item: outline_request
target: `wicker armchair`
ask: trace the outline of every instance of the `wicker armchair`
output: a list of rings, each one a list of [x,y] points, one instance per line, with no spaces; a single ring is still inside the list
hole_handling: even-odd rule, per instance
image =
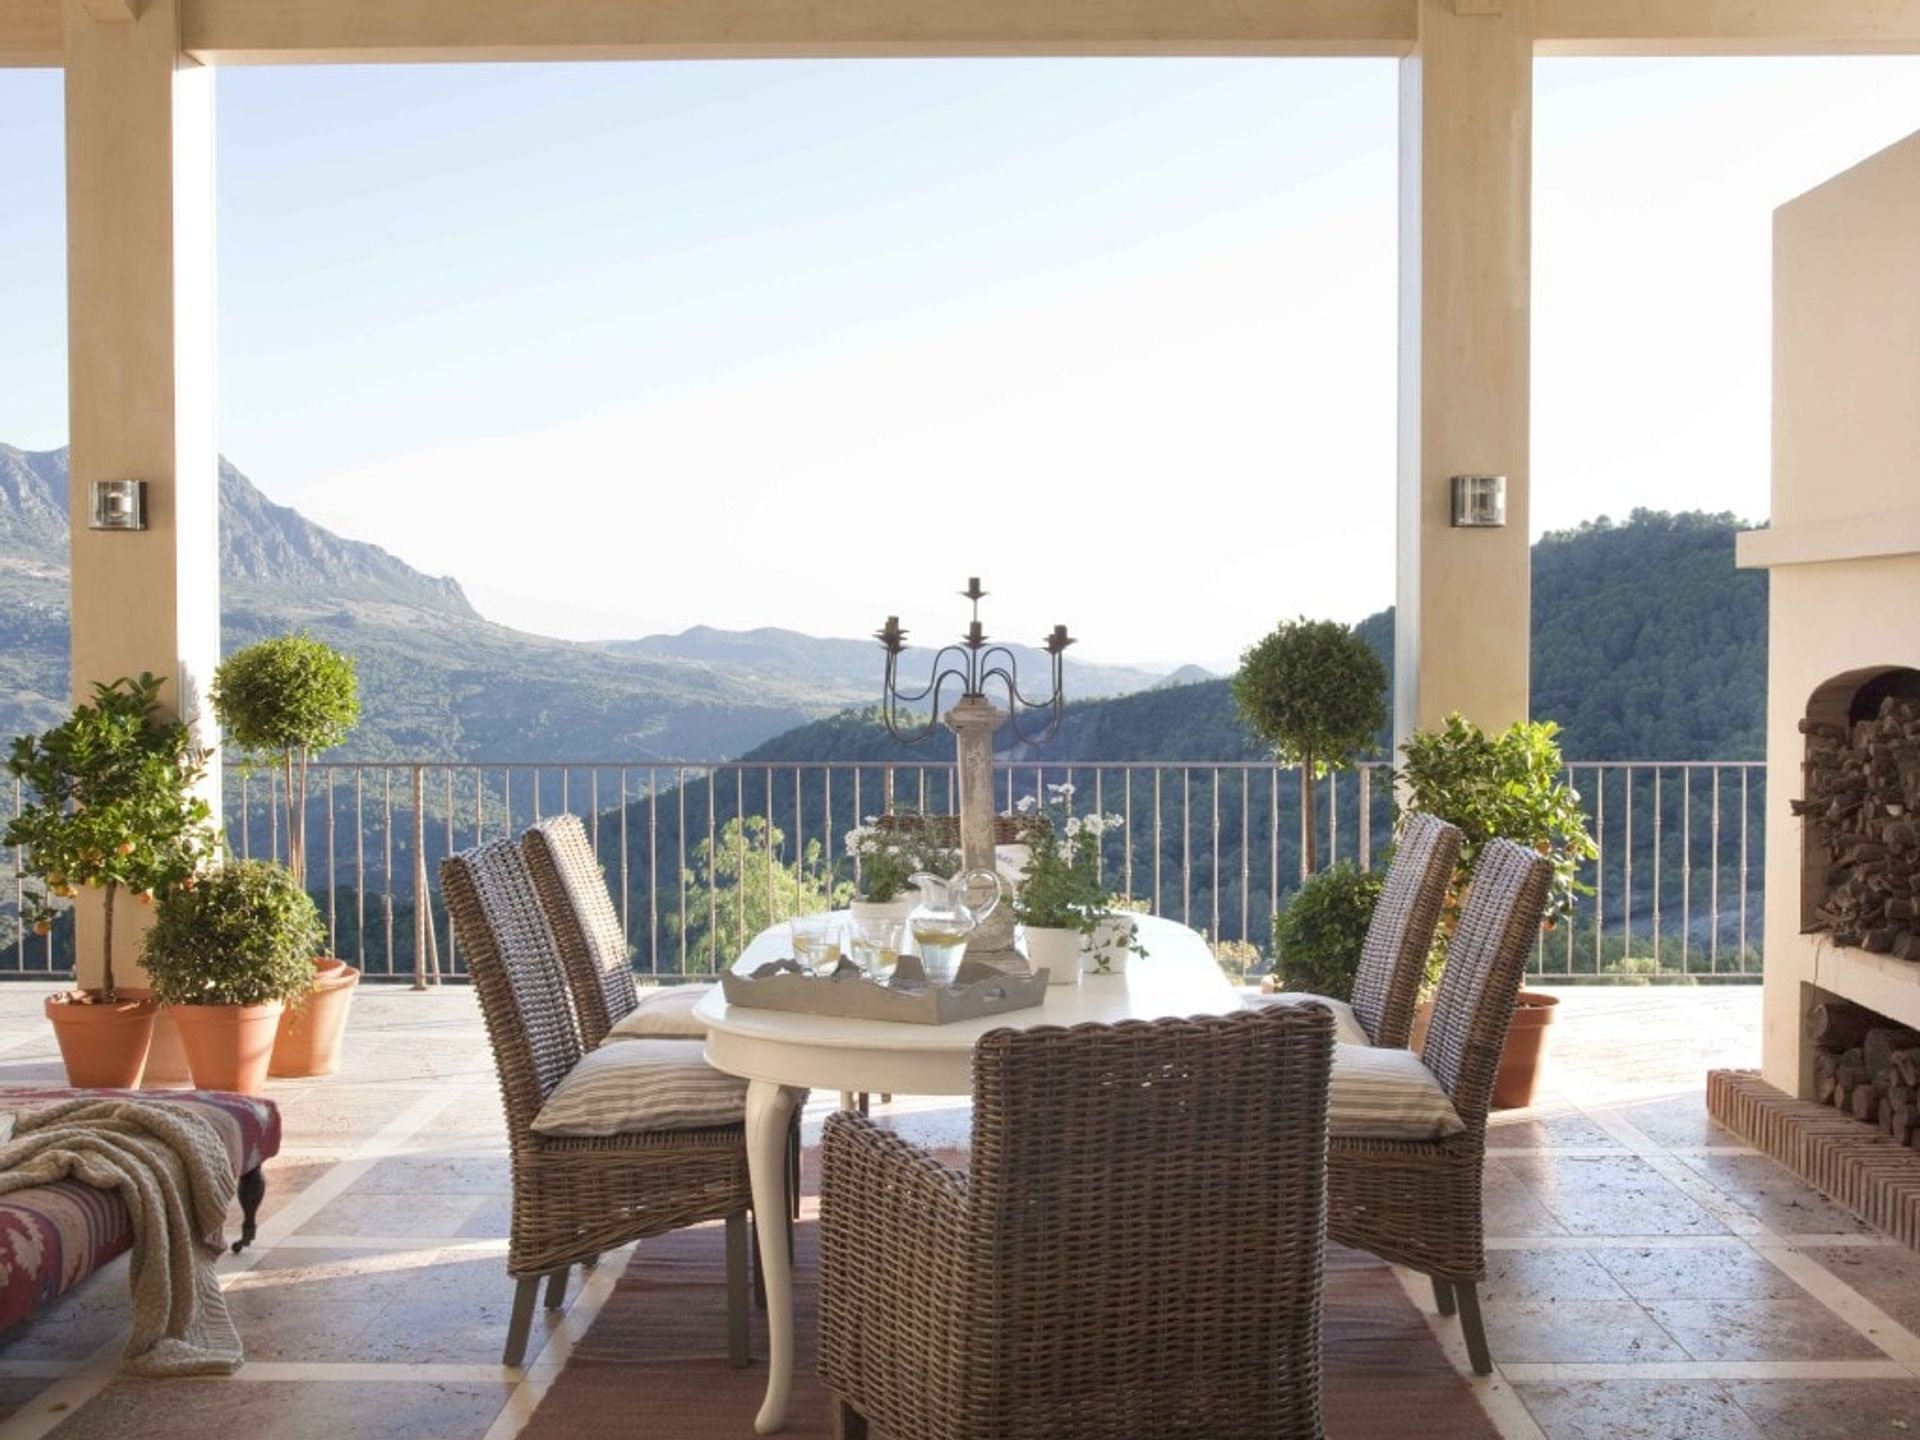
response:
[[[989,1032],[974,1050],[972,1167],[966,1177],[856,1115],[841,1113],[826,1121],[820,1215],[822,1243],[820,1374],[833,1396],[835,1435],[863,1438],[869,1422],[892,1440],[1236,1440],[1317,1440],[1322,1434],[1319,1387],[1325,1145],[1333,1019],[1323,1006],[1303,1004],[1207,1018]]]
[[[1459,1312],[1475,1373],[1490,1373],[1492,1366],[1478,1304],[1477,1285],[1485,1273],[1482,1216],[1482,1173],[1492,1087],[1526,963],[1538,936],[1553,868],[1546,858],[1511,841],[1496,839],[1483,848],[1450,949],[1422,1054],[1465,1126],[1463,1133],[1435,1140],[1394,1140],[1332,1137],[1328,1163],[1328,1229],[1331,1237],[1429,1275],[1442,1314]]]
[[[549,1279],[548,1308],[559,1306],[569,1267],[639,1238],[723,1217],[727,1223],[730,1353],[736,1365],[747,1364],[747,1226],[750,1186],[741,1126],[593,1138],[537,1135],[531,1127],[544,1101],[584,1053],[568,1007],[558,954],[518,844],[505,838],[443,861],[441,872],[446,899],[482,1008],[499,1075],[508,1128],[513,1190],[508,1271],[518,1284],[502,1363],[517,1366],[524,1356],[539,1281]]]
[[[1411,811],[1403,826],[1365,939],[1350,1002],[1353,1019],[1373,1046],[1407,1048],[1428,956],[1463,839],[1461,830],[1426,813]],[[1255,997],[1254,1005],[1311,998],[1300,994]]]
[[[633,979],[626,936],[585,828],[577,816],[566,814],[528,827],[520,842],[562,962],[584,1048],[593,1049],[602,1043],[613,1025],[636,1009],[639,997]]]

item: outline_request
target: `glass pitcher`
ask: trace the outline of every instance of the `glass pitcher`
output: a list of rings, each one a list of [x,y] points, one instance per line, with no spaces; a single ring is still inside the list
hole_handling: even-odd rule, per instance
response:
[[[920,953],[922,967],[930,984],[951,985],[971,933],[999,904],[1003,894],[1000,878],[989,870],[972,870],[948,879],[924,871],[910,877],[920,889],[920,901],[909,917],[909,925]]]

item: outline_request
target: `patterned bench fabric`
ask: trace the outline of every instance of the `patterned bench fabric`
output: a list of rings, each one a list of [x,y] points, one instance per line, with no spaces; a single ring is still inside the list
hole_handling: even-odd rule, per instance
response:
[[[119,1197],[72,1180],[12,1192],[0,1200],[0,1332],[11,1328],[131,1247],[131,1221]],[[281,1116],[270,1100],[223,1092],[199,1091],[134,1091],[0,1087],[0,1111],[18,1111],[57,1100],[78,1097],[124,1098],[190,1107],[210,1120],[225,1141],[237,1175],[256,1168],[278,1153],[281,1142]]]

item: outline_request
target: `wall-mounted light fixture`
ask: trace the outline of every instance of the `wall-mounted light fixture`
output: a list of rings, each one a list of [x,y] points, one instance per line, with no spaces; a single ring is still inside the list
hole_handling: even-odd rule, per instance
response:
[[[90,528],[96,530],[125,531],[139,531],[147,529],[146,481],[132,479],[94,480],[90,485]]]
[[[1452,500],[1451,525],[1458,528],[1502,527],[1506,524],[1505,475],[1456,475],[1451,478]]]

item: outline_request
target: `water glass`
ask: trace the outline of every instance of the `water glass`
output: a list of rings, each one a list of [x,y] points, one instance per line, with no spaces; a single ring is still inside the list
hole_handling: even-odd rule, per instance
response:
[[[900,954],[905,944],[906,923],[899,919],[864,919],[854,922],[850,933],[854,960],[868,976],[883,983],[891,979],[897,967]]]
[[[789,923],[791,943],[795,959],[819,975],[831,976],[839,964],[840,948],[836,917],[829,913],[795,917]]]

